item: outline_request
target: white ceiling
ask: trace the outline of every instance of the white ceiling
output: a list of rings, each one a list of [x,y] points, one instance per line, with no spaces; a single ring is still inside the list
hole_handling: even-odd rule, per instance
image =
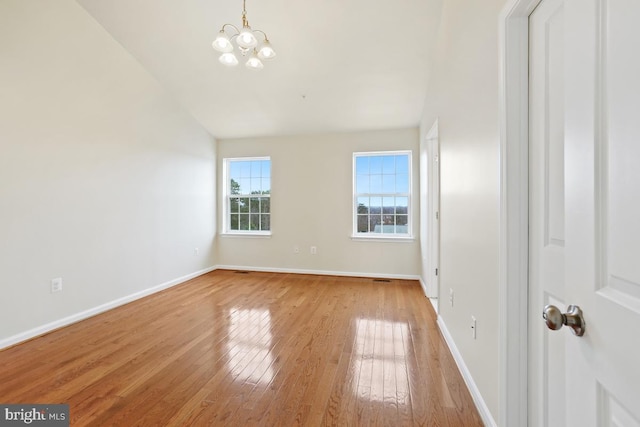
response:
[[[77,0],[81,5],[163,85],[206,128],[217,138],[229,138],[324,132],[367,130],[417,126],[425,99],[428,62],[428,47],[432,44],[438,17],[436,5],[440,0],[247,0],[247,15],[252,28],[265,31],[278,55],[260,71],[247,70],[242,63],[236,68],[226,68],[217,61],[218,54],[210,45],[224,22],[241,26],[242,0]]]

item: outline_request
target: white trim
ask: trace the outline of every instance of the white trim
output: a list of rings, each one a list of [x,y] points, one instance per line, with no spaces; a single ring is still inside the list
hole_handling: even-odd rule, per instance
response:
[[[376,278],[387,279],[410,280],[415,280],[419,281],[420,277],[416,275],[388,274],[384,273],[373,273],[338,271],[317,270],[282,268],[248,266],[226,265],[217,265],[215,269],[263,272],[299,274],[316,275],[341,276],[350,277]]]
[[[428,278],[431,285],[429,295],[440,296],[439,276],[436,273],[436,269],[440,268],[440,179],[440,153],[439,130],[439,120],[437,117],[432,126],[425,137],[426,152],[427,182],[427,193],[425,196],[426,233],[427,237],[427,264]]]
[[[438,298],[429,297],[429,300],[434,309],[435,312],[438,316],[439,314],[439,302]]]
[[[350,238],[352,241],[367,242],[386,242],[409,243],[416,241],[413,236],[394,235],[387,235],[390,237],[382,237],[385,235],[380,235],[376,234],[369,237],[363,234],[361,235],[351,235]]]
[[[438,315],[437,322],[441,332],[445,340],[469,391],[485,426],[494,427],[498,427],[492,416],[490,411],[483,398],[469,370],[466,365],[462,356],[456,346],[452,336],[450,334],[442,317]]]
[[[273,232],[267,231],[234,231],[230,232],[224,232],[218,233],[219,236],[224,237],[228,237],[251,238],[271,238]]]
[[[66,317],[37,327],[1,340],[0,341],[0,350],[28,340],[55,330],[89,318],[104,312],[150,295],[185,282],[201,275],[214,271],[217,267],[213,266],[172,280],[117,299],[98,306]]]
[[[500,426],[526,426],[528,422],[527,372],[528,330],[527,318],[528,310],[528,39],[529,15],[541,0],[508,0],[499,17],[500,103],[499,107],[501,151],[500,207],[499,314],[500,338],[499,416]]]

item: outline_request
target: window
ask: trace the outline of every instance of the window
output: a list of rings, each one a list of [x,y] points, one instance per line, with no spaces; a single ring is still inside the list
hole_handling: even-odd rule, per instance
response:
[[[399,152],[354,153],[354,237],[411,237],[411,222],[409,216],[410,209],[411,151],[401,151]]]
[[[224,227],[225,233],[254,234],[270,234],[270,204],[271,182],[271,162],[269,157],[259,158],[225,159],[223,172],[225,180],[225,199],[226,203],[225,212],[226,221]]]

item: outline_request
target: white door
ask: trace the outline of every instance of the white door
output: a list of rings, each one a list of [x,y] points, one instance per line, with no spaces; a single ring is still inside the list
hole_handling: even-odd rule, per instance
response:
[[[640,0],[543,0],[530,17],[530,213],[529,422],[530,426],[640,426]],[[583,337],[574,336],[568,326],[554,332],[547,329],[542,318],[543,306],[553,304],[564,312],[570,304],[581,306],[586,324],[586,331]]]

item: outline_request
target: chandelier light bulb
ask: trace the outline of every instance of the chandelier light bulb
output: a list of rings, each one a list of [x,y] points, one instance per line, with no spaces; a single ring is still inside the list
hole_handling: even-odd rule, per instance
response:
[[[219,62],[220,62],[224,65],[229,67],[233,67],[237,65],[238,64],[238,60],[234,53],[228,52],[227,53],[223,53],[219,58]]]
[[[213,42],[212,47],[217,51],[225,53],[233,51],[233,46],[231,42],[223,30],[222,29],[217,37]]]
[[[263,64],[257,56],[255,50],[245,64],[247,68],[257,70],[264,68]]]
[[[237,43],[240,47],[249,49],[255,47],[257,44],[257,40],[250,27],[246,26],[240,32],[237,38]]]
[[[258,57],[262,59],[270,59],[275,57],[276,53],[272,47],[270,42],[268,41],[270,40],[265,40],[260,49],[258,53]]]

